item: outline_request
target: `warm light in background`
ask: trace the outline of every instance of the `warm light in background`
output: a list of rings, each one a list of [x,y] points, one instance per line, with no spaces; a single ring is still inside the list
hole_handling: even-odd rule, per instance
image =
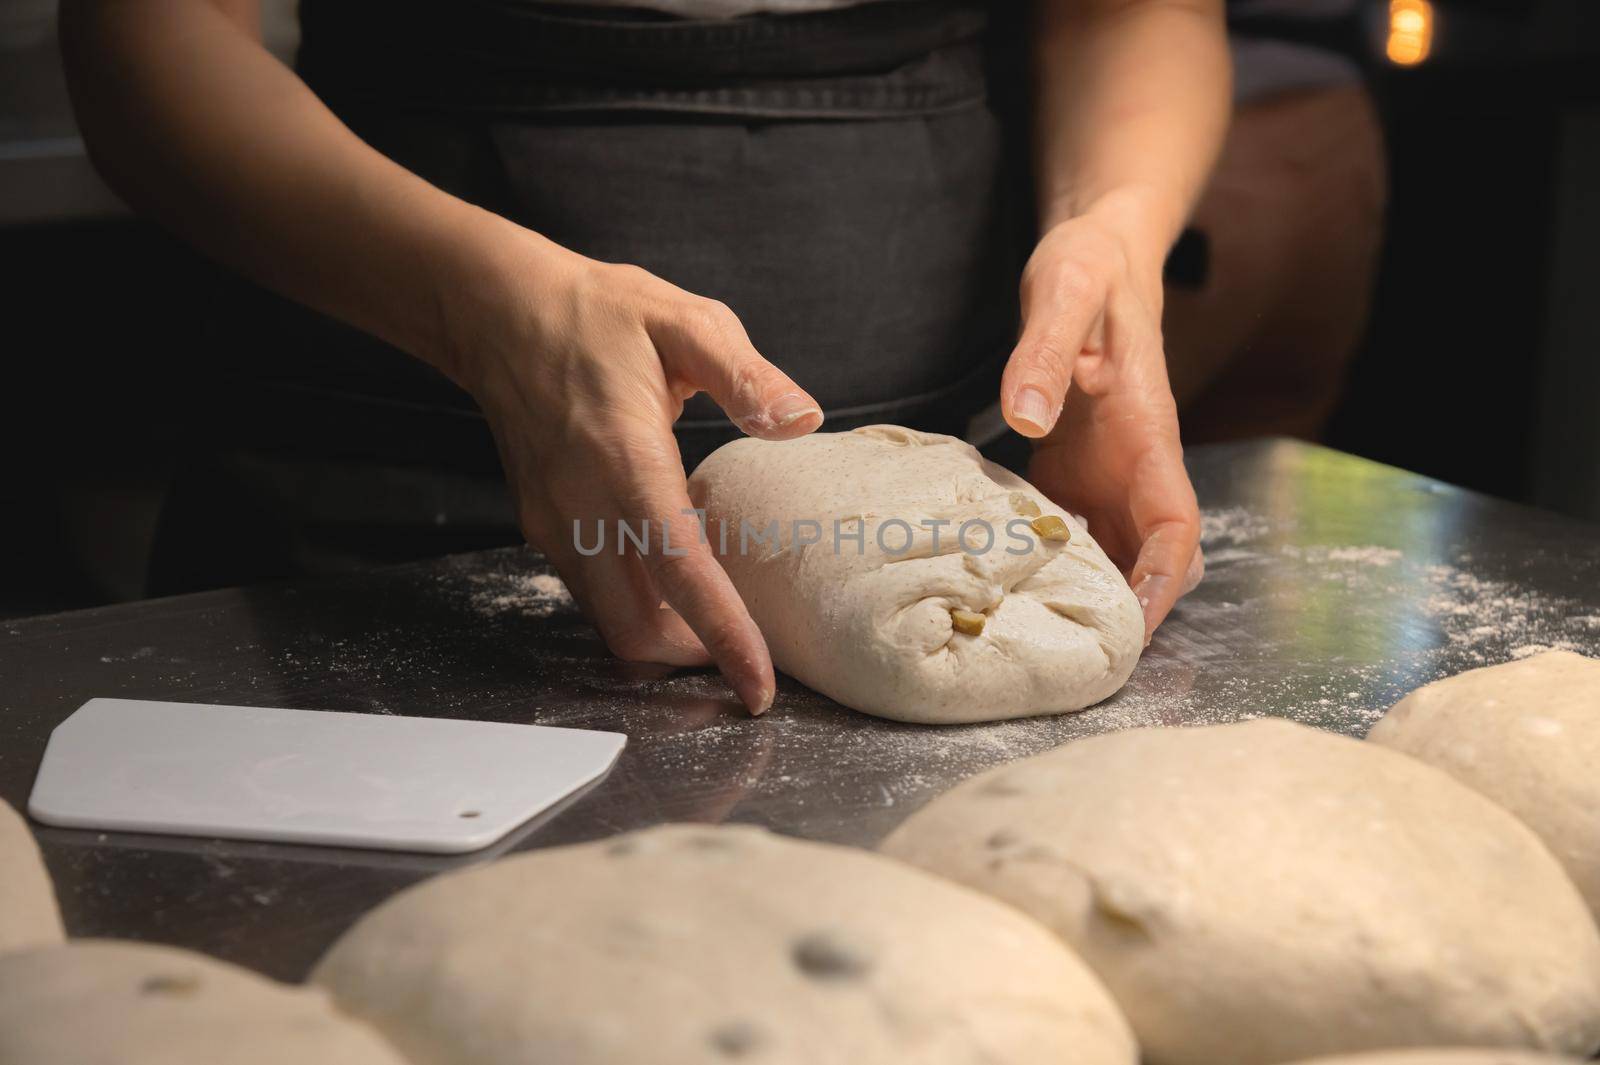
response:
[[[1432,5],[1426,0],[1391,0],[1386,55],[1391,62],[1401,66],[1414,66],[1426,59],[1431,49],[1434,17]]]

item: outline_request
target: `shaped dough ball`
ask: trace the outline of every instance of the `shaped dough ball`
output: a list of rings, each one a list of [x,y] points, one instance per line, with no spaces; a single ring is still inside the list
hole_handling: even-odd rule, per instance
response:
[[[1380,747],[1274,718],[1216,727],[1136,729],[1088,738],[971,778],[918,812],[884,842],[883,851],[1007,900],[1055,929],[1101,976],[1127,1014],[1151,1065],[1264,1065],[1315,1055],[1407,1046],[1489,1045],[1585,1053],[1600,1045],[1600,937],[1575,888],[1541,842],[1509,813],[1435,769]]]
[[[12,1065],[406,1065],[400,1057],[364,1025],[337,1015],[322,991],[286,986],[204,956],[172,948],[124,942],[81,940],[66,946],[48,947],[0,956],[0,1061]]]
[[[1369,734],[1368,739],[1434,765],[1513,812],[1540,836],[1573,878],[1593,913],[1600,914],[1600,661],[1560,651],[1467,672],[1424,686],[1397,703]]]
[[[1294,1065],[1578,1065],[1575,1059],[1517,1050],[1473,1048],[1448,1048],[1385,1051],[1349,1056],[1326,1057],[1298,1063]]]
[[[21,816],[7,804],[0,800],[0,953],[62,942],[65,936],[52,884],[31,831]]]
[[[563,1065],[719,1065],[746,1060],[767,1065],[875,1065],[903,1061],[925,1065],[1134,1064],[1136,1052],[1125,1022],[1093,974],[1039,924],[976,893],[864,851],[790,840],[748,827],[666,826],[596,843],[537,852],[438,878],[407,891],[363,918],[325,957],[313,975],[349,1011],[374,1023],[417,1065],[516,1065],[546,1061]]]
[[[1020,478],[983,459],[974,448],[955,438],[888,426],[874,426],[845,433],[818,433],[787,442],[740,439],[709,455],[690,479],[691,498],[706,511],[708,538],[765,637],[777,668],[844,705],[880,716],[923,724],[985,721],[1078,710],[1121,688],[1142,653],[1142,611],[1126,582],[1080,523]]]

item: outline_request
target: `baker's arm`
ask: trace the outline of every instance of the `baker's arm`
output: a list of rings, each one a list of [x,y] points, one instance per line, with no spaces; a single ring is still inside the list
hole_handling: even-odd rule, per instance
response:
[[[1088,518],[1097,538],[1124,569],[1145,610],[1147,633],[1152,632],[1200,573],[1198,508],[1185,471],[1161,340],[1162,264],[1202,188],[1226,130],[1231,92],[1222,0],[1043,0],[1037,6],[1033,44],[1036,179],[1042,235],[1021,283],[1023,331],[1002,383],[1002,408],[1014,429],[1038,440],[1030,475],[1037,485]]]
[[[771,701],[774,683],[767,648],[725,574],[697,534],[671,429],[687,395],[708,390],[746,431],[769,437],[799,436],[822,421],[814,400],[756,353],[730,311],[633,268],[593,262],[429,184],[363,143],[261,44],[255,0],[63,0],[61,37],[73,100],[93,161],[121,195],[208,254],[281,293],[369,331],[440,368],[474,394],[493,427],[527,537],[550,556],[613,650],[626,657],[685,663],[715,659],[749,707],[758,711]],[[572,520],[666,521],[689,554],[581,557],[572,544]]]
[[[1042,0],[1035,42],[1035,136],[1041,233],[1087,213],[1103,212],[1116,218],[1140,274],[1158,279],[1167,253],[1193,209],[1221,147],[1231,110],[1231,67],[1221,0]]]
[[[261,42],[257,0],[62,0],[61,40],[77,117],[94,164],[125,200],[208,255],[305,304],[352,323],[438,365],[453,359],[444,300],[450,277],[491,269],[478,251],[515,226],[442,192],[378,153],[352,134]]]

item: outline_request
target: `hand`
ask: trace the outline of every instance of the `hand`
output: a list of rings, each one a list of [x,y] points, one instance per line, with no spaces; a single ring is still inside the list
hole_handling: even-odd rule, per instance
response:
[[[493,431],[526,539],[549,557],[612,651],[621,658],[681,665],[717,664],[751,713],[762,714],[773,701],[775,682],[769,652],[747,609],[703,538],[687,494],[683,464],[671,430],[687,397],[708,391],[743,431],[767,439],[788,439],[814,431],[823,419],[816,401],[756,352],[736,316],[721,303],[692,295],[636,267],[599,263],[531,239],[529,262],[518,259],[471,314],[452,372],[478,400]],[[618,554],[618,518],[637,531],[650,522],[649,550]],[[595,543],[597,520],[606,528],[605,549],[588,557],[575,549],[574,522],[581,522],[584,547]],[[661,551],[662,522],[668,527],[673,555]]]
[[[1176,406],[1167,378],[1160,329],[1161,302],[1160,255],[1141,248],[1163,248],[1161,241],[1140,241],[1137,207],[1118,202],[1059,223],[1045,234],[1025,269],[1022,281],[1023,331],[1002,379],[1002,408],[1013,429],[1036,440],[1029,479],[1051,498],[1086,517],[1092,534],[1126,575],[1143,608],[1147,641],[1178,599],[1197,584],[1203,573],[1197,501],[1182,461]]]

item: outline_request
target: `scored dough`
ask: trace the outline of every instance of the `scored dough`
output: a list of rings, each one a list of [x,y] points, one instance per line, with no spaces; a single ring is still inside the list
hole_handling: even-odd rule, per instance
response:
[[[993,894],[1040,918],[1077,949],[1117,997],[1152,1065],[1262,1065],[1316,1055],[1405,1046],[1486,1045],[1587,1053],[1600,1044],[1600,935],[1569,878],[1532,832],[1501,808],[1437,770],[1384,748],[1273,718],[1223,726],[1134,729],[1085,739],[971,778],[915,814],[885,841],[883,851]]]
[[[787,442],[740,439],[709,455],[689,480],[691,499],[706,512],[708,538],[769,644],[777,668],[848,707],[897,720],[931,723],[986,721],[1077,710],[1108,697],[1125,683],[1143,648],[1143,617],[1126,582],[1080,523],[1022,479],[983,459],[974,448],[956,438],[889,426],[873,426],[844,433],[818,433]],[[957,540],[961,526],[973,518],[985,524],[968,527],[965,551]],[[778,528],[776,543],[755,540],[773,522]],[[795,545],[813,535],[820,532],[820,543]],[[742,522],[753,531],[741,547]],[[848,538],[860,532],[864,549]],[[1027,526],[1040,519],[1042,534]]]
[[[1600,915],[1600,662],[1570,652],[1552,651],[1517,661],[1470,671],[1421,687],[1397,703],[1370,731],[1368,739],[1436,766],[1515,813],[1541,837],[1575,881],[1593,913]]]
[[[405,1065],[401,1058],[366,1026],[337,1014],[322,991],[286,986],[202,955],[167,947],[114,941],[80,940],[65,946],[47,947],[0,956],[0,1063],[25,1065]]]
[[[1134,1065],[1132,1035],[1103,987],[1079,960],[1033,920],[980,895],[866,851],[786,839],[755,828],[676,825],[511,858],[425,882],[370,912],[330,950],[312,975],[347,1010],[375,1024],[417,1065],[518,1065],[533,1061],[578,1065],[721,1065],[746,1059],[768,1065],[874,1065],[907,1060],[923,1065],[1060,1065]]]
[[[1348,1056],[1325,1057],[1294,1063],[1294,1065],[1579,1065],[1575,1059],[1518,1050],[1473,1048],[1430,1048],[1406,1050],[1384,1051]]]
[[[31,831],[22,817],[5,802],[0,801],[0,953],[38,946],[60,943],[65,937],[52,885]]]

